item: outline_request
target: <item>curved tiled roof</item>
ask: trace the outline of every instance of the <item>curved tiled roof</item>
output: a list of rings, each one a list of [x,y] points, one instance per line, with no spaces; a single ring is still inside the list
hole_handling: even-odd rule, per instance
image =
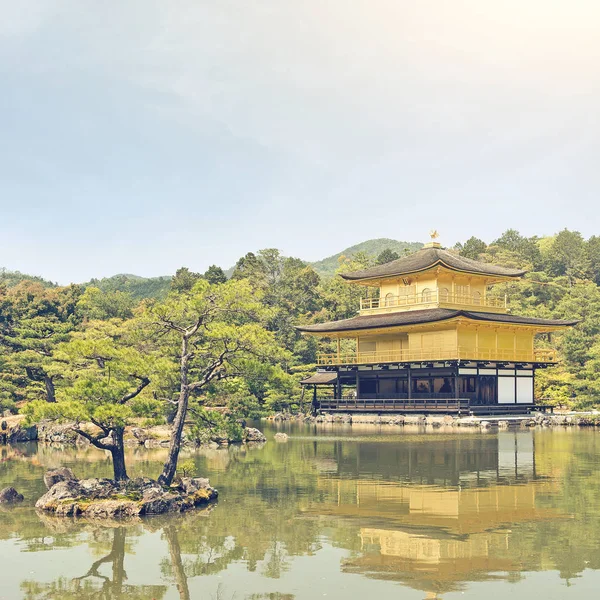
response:
[[[575,325],[578,321],[566,321],[528,317],[506,314],[502,314],[438,308],[369,315],[363,315],[343,320],[298,327],[299,331],[309,333],[334,333],[348,331],[372,329],[399,326],[405,326],[437,322],[461,317],[473,320],[523,325],[535,325],[553,327],[566,327]]]
[[[405,275],[426,270],[439,265],[458,271],[492,276],[519,277],[524,275],[526,271],[507,268],[466,258],[437,247],[425,247],[414,253],[382,265],[378,265],[367,269],[341,274],[342,278],[352,281]]]

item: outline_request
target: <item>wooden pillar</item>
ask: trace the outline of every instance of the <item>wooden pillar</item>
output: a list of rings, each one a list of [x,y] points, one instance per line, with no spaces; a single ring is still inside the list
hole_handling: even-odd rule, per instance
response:
[[[457,364],[454,369],[454,379],[455,389],[454,387],[455,395],[455,399],[459,399],[460,395],[459,390],[459,367]]]
[[[357,368],[355,375],[356,387],[356,398],[360,397],[359,396],[359,372]]]
[[[337,371],[337,387],[336,398],[341,400],[342,396],[342,387],[339,368]]]
[[[408,368],[408,372],[407,376],[408,382],[408,399],[412,399],[412,387],[411,368],[409,363]]]
[[[338,364],[340,363],[341,345],[340,338],[338,335],[337,340],[337,360]]]

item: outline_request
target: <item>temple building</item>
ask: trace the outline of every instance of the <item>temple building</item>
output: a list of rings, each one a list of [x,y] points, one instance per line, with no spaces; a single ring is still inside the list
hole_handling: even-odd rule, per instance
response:
[[[330,411],[449,412],[487,414],[507,412],[527,412],[535,407],[534,386],[535,370],[556,364],[556,351],[536,342],[536,336],[575,326],[576,321],[561,321],[513,315],[507,309],[507,298],[489,294],[493,285],[520,279],[526,272],[468,259],[446,250],[434,241],[412,254],[388,263],[340,275],[351,284],[364,286],[378,292],[361,300],[359,315],[349,319],[299,327],[303,333],[334,340],[336,352],[318,354],[318,372],[301,383],[313,387],[315,408]]]

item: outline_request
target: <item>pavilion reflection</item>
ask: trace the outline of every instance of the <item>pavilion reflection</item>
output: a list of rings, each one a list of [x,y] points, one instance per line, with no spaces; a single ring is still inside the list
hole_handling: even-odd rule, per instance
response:
[[[497,579],[518,579],[525,563],[531,565],[540,558],[540,552],[533,552],[514,529],[540,522],[553,522],[567,516],[554,509],[543,507],[540,500],[555,491],[555,480],[541,476],[537,471],[533,438],[530,432],[501,434],[495,437],[426,444],[404,444],[402,448],[380,445],[374,453],[368,444],[338,458],[336,470],[332,464],[321,465],[318,488],[324,501],[311,504],[307,512],[341,521],[357,528],[358,546],[348,559],[343,561],[342,571],[379,579],[396,581],[427,593],[430,599],[444,593],[462,589],[467,582]],[[366,479],[354,474],[368,472]],[[396,465],[390,459],[391,454],[396,454]]]

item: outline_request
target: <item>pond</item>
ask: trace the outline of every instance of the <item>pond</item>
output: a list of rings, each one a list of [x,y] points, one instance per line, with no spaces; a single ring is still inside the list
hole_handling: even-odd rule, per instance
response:
[[[218,504],[204,511],[131,523],[98,523],[38,516],[32,506],[45,490],[42,480],[46,468],[69,465],[79,477],[110,476],[110,465],[103,452],[92,449],[62,449],[36,445],[0,449],[0,488],[13,484],[27,499],[21,507],[0,509],[0,598],[38,600],[84,598],[259,600],[360,599],[487,598],[595,598],[600,584],[600,432],[574,429],[480,432],[422,432],[396,428],[331,425],[282,425],[290,437],[284,444],[273,441],[276,427],[262,425],[269,441],[261,448],[231,447],[227,449],[194,451],[185,454],[221,493]],[[165,451],[142,449],[128,453],[130,475],[158,475]]]

